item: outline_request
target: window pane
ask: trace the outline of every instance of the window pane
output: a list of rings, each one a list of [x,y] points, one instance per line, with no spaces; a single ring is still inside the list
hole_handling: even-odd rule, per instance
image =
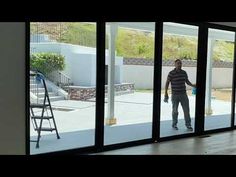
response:
[[[107,23],[106,34],[107,49],[106,54],[106,79],[105,116],[104,144],[106,145],[150,138],[152,137],[152,117],[153,95],[153,81],[154,33],[155,23],[124,23]]]
[[[232,87],[233,65],[234,42],[235,38],[235,33],[223,30],[209,29],[208,36],[208,45],[207,68],[206,88],[205,99],[205,130],[209,130],[213,129],[229,127],[231,123],[231,103]]]
[[[96,69],[96,23],[64,22],[35,22],[30,24],[30,31],[31,35],[30,42],[30,68],[31,72],[30,83],[30,91],[31,117],[30,138],[32,141],[30,144],[30,153],[34,154],[71,149],[90,146],[94,145],[95,121]]]
[[[189,80],[192,84],[196,84],[197,55],[198,37],[198,27],[194,26],[174,23],[170,23],[166,22],[163,27],[163,45],[162,68],[162,84],[161,107],[161,116],[160,133],[160,137],[164,137],[182,134],[191,133],[194,131],[190,128],[194,128],[195,104],[195,93],[196,92],[192,93],[192,86],[189,86],[187,81]],[[165,88],[167,77],[169,82],[168,93],[168,101],[165,92]],[[178,68],[181,64],[182,62],[182,67]],[[176,59],[180,59],[180,61],[176,61]]]

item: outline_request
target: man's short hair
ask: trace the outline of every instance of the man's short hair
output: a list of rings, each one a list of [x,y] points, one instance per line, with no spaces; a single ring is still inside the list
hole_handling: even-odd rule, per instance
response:
[[[175,62],[175,63],[179,61],[181,62],[181,60],[180,59],[176,59]]]

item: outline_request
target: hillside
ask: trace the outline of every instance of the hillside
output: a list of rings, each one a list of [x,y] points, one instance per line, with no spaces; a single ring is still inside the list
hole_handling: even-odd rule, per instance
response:
[[[65,23],[31,23],[31,34],[39,33],[40,34],[48,34],[50,38],[59,42],[62,42],[87,46],[92,47],[96,47],[96,26],[92,24],[84,23],[67,22]],[[154,55],[154,33],[147,33],[138,31],[119,28],[117,37],[116,46],[117,55],[122,56],[128,58],[138,58],[153,59]],[[197,38],[191,37],[171,35],[164,34],[163,47],[163,59],[174,59],[172,58],[190,59],[195,60],[197,57]],[[213,59],[215,60],[232,61],[233,59],[234,44],[222,41],[217,41],[213,50]],[[108,48],[108,35],[106,35],[106,48]]]

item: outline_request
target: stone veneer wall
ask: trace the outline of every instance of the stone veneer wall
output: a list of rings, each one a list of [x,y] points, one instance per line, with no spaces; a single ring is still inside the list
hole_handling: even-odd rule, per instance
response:
[[[73,86],[69,86],[69,90],[68,95],[69,93],[69,99],[72,100],[88,100],[96,97],[96,87],[87,87]],[[130,93],[134,93],[134,84],[132,83],[125,83],[121,84],[115,84],[115,95],[120,95]],[[105,87],[105,96],[107,96],[107,84]]]
[[[154,60],[152,59],[133,58],[124,58],[123,63],[125,65],[139,65],[154,66]],[[233,62],[214,61],[213,61],[213,67],[216,68],[232,68],[233,66]],[[182,60],[182,63],[184,67],[193,67],[197,66],[197,61],[195,60]],[[162,63],[163,66],[173,66],[174,64],[174,60],[163,60]]]
[[[87,87],[73,86],[69,86],[69,92],[68,90],[69,100],[87,100],[93,98],[97,97],[96,96],[96,88],[94,87]]]

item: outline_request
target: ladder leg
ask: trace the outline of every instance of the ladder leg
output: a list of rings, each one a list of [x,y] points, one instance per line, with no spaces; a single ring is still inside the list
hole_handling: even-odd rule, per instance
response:
[[[41,132],[43,119],[41,119],[40,122],[40,124],[38,128],[38,135],[37,139],[36,148],[39,148],[39,143],[41,135]]]
[[[38,129],[37,121],[33,118],[32,117],[36,116],[35,115],[32,107],[30,107],[31,113],[33,115],[31,115],[31,119],[33,119],[34,123],[33,127],[34,126],[35,126],[34,129]]]
[[[61,139],[60,138],[57,128],[56,123],[53,115],[53,121],[56,133],[57,137],[57,139]]]
[[[44,95],[46,95],[49,106],[50,111],[52,118],[53,122],[57,137],[57,139],[61,139],[60,138],[57,128],[54,116],[51,105],[49,97],[47,90],[46,89],[46,94]]]
[[[39,148],[39,142],[41,137],[41,133],[43,120],[45,109],[45,107],[43,107],[41,115],[40,123],[38,129],[38,135],[37,139],[36,148]],[[44,100],[44,104],[45,106],[45,102]]]
[[[57,138],[57,139],[61,139],[60,138],[57,128],[54,116],[51,106],[50,102],[49,104],[50,106],[49,107],[51,114],[54,126],[56,132]]]

